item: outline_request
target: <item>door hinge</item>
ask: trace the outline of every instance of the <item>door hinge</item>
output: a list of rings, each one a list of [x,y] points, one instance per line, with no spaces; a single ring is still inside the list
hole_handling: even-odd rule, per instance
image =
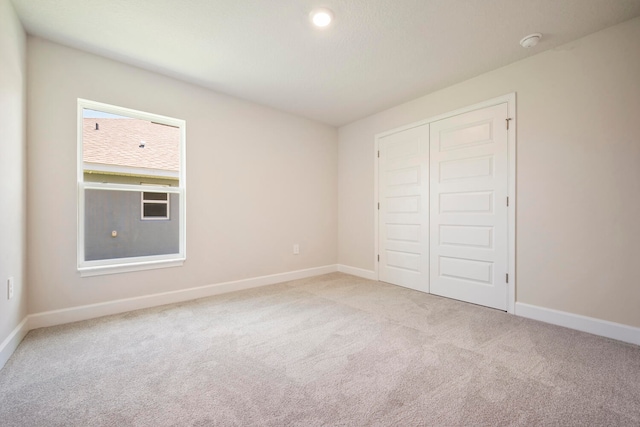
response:
[[[509,275],[507,272],[506,277],[506,283],[509,283]]]
[[[380,203],[378,201],[377,207],[379,211],[380,208]]]
[[[508,208],[509,204],[509,197],[507,197],[506,200],[506,205]]]
[[[506,121],[506,129],[509,130],[509,122],[513,119],[511,118],[507,118],[505,119]]]
[[[377,258],[378,263],[380,260],[380,256],[378,253]]]
[[[379,159],[380,155],[380,151],[377,152],[377,156]]]

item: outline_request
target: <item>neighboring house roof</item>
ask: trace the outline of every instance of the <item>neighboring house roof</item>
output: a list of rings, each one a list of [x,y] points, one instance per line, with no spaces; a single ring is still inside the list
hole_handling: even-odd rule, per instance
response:
[[[128,168],[139,169],[148,169],[150,173],[154,171],[179,172],[180,157],[179,153],[180,143],[180,129],[174,127],[137,119],[111,118],[83,118],[83,160],[85,164],[85,170],[92,170],[91,164],[102,165],[111,165]],[[144,148],[140,147],[144,140]]]

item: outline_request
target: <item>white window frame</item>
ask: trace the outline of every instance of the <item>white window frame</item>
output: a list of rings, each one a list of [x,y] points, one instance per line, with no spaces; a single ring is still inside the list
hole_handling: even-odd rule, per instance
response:
[[[179,266],[183,265],[186,258],[186,122],[183,120],[140,111],[84,99],[78,98],[77,109],[77,181],[78,191],[77,204],[78,208],[77,229],[77,269],[82,277]],[[143,184],[139,185],[90,182],[84,182],[83,151],[83,109],[94,110],[158,123],[176,127],[180,129],[180,148],[179,186],[172,187]],[[179,250],[177,254],[158,255],[85,261],[85,236],[84,229],[85,207],[85,190],[110,190],[143,192],[168,193],[168,200],[171,194],[179,194]],[[167,211],[169,215],[169,205]]]
[[[145,199],[144,197],[145,193],[149,193],[144,190],[141,194],[141,220],[147,221],[170,220],[170,197],[169,193],[162,192],[167,195],[167,200]],[[145,204],[159,204],[166,205],[166,216],[145,216],[144,211]]]
[[[171,206],[170,200],[171,198],[169,193],[164,192],[162,193],[167,195],[167,200],[149,200],[144,198],[144,194],[149,192],[141,192],[141,214],[140,218],[145,221],[150,220],[150,221],[161,220],[170,220],[171,218],[170,208]],[[144,208],[145,204],[166,204],[166,210],[167,214],[163,217],[145,217],[144,212]],[[170,187],[165,185],[151,184],[147,184],[141,181],[141,185],[151,185],[155,186]]]

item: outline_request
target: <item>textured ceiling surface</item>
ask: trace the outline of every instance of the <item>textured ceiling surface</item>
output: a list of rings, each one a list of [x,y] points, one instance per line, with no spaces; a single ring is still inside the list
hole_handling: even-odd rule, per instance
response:
[[[321,3],[310,0],[12,0],[26,30],[32,34],[204,86],[217,91],[337,126],[345,124],[366,116],[640,15],[640,0],[325,0]],[[320,30],[310,26],[308,14],[316,6],[330,7],[336,18],[330,27]],[[519,46],[520,39],[531,32],[541,32],[545,36],[538,46],[527,50]]]

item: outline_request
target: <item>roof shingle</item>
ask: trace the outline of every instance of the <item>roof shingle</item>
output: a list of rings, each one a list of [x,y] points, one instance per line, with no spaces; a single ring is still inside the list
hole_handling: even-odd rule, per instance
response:
[[[180,161],[180,128],[159,124],[144,120],[128,118],[83,118],[83,162],[92,163],[150,169],[156,169],[175,172],[179,171]],[[139,147],[144,140],[144,148]]]

